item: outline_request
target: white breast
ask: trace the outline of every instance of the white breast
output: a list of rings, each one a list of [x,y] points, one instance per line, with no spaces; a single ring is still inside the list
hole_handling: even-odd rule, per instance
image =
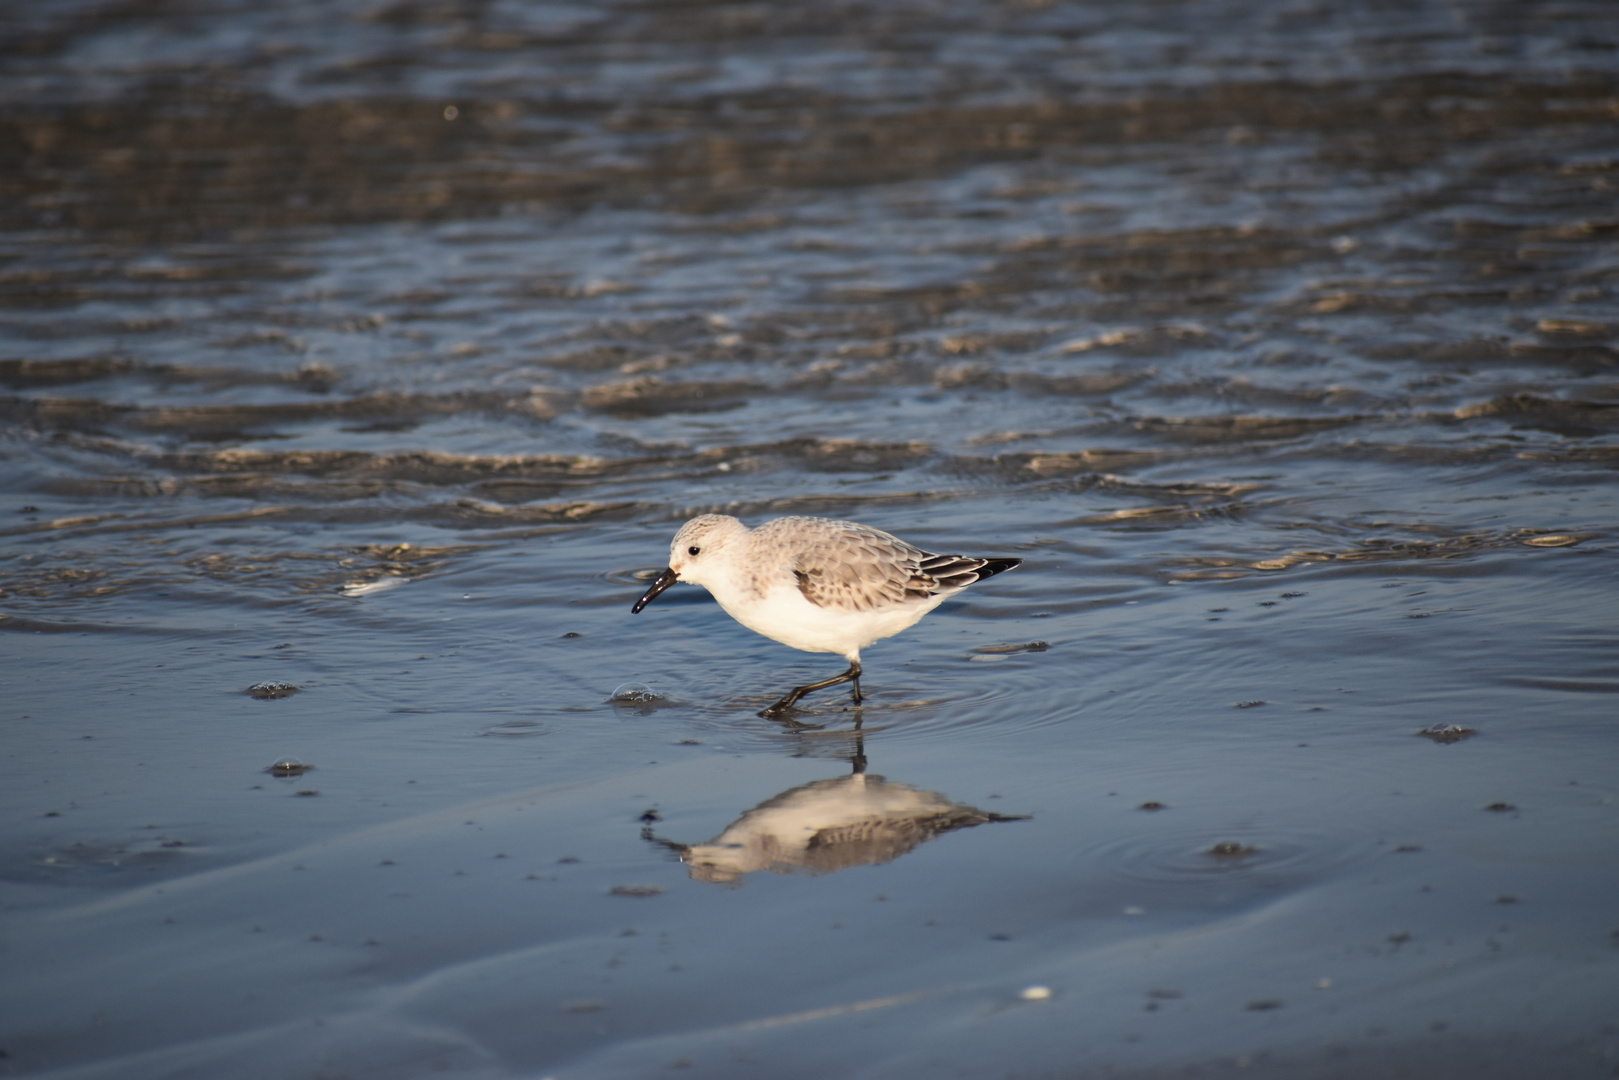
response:
[[[761,591],[730,580],[707,586],[725,611],[747,628],[801,651],[841,654],[853,661],[863,647],[909,628],[945,599],[943,595],[921,598],[893,606],[864,611],[818,606],[807,601],[789,573],[784,580],[778,577]]]

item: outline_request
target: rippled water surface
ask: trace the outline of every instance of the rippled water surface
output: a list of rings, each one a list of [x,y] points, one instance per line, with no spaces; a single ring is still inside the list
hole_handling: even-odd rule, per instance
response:
[[[1619,1067],[1619,565],[1619,26],[1608,3],[900,3],[884,5],[388,3],[359,7],[69,1],[6,15],[0,41],[0,1074],[87,1077],[721,1077],[1598,1076]],[[755,715],[788,688],[840,669],[743,630],[691,585],[630,616],[681,520],[707,511],[852,517],[934,549],[1025,560],[864,654],[863,708],[835,688],[806,698],[793,726]]]

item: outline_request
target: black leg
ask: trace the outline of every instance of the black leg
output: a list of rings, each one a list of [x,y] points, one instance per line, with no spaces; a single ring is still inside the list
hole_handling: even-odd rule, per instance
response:
[[[781,699],[764,710],[759,715],[766,718],[776,719],[789,711],[803,696],[814,691],[847,682],[854,683],[854,699],[857,703],[861,701],[858,680],[861,673],[859,661],[854,661],[848,670],[836,676],[813,683],[797,687]]]

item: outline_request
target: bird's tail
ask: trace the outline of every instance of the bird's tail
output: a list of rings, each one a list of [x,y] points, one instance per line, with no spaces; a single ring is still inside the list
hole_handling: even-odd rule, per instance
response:
[[[929,556],[920,563],[920,569],[942,589],[959,589],[1018,566],[1022,560],[1013,558],[995,559],[949,555]]]
[[[986,559],[983,564],[976,572],[979,580],[993,576],[1016,567],[1021,564],[1022,560],[1017,558],[1002,558],[998,559]]]

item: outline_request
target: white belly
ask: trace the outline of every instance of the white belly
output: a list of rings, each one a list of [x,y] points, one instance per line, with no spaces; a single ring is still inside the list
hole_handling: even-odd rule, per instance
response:
[[[943,600],[944,596],[934,596],[891,607],[862,611],[817,606],[809,602],[795,587],[776,587],[763,595],[724,588],[713,592],[723,609],[745,627],[801,651],[841,654],[853,660],[862,648],[911,627]]]

